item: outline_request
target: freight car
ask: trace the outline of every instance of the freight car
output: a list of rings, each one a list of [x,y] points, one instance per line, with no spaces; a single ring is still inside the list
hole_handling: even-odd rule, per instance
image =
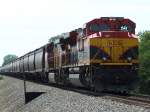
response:
[[[136,24],[132,21],[130,19],[126,19],[122,17],[100,17],[102,18],[94,19],[84,24],[83,28],[79,28],[74,30],[51,38],[49,43],[45,45],[40,48],[28,53],[12,62],[0,68],[1,73],[4,73],[27,74],[32,76],[39,77],[44,81],[48,81],[54,83],[65,85],[70,84],[76,86],[80,86],[93,89],[99,91],[103,91],[105,90],[110,91],[114,91],[129,92],[134,89],[137,83],[138,79],[138,67],[139,63],[138,58],[138,40],[135,34],[135,30]]]

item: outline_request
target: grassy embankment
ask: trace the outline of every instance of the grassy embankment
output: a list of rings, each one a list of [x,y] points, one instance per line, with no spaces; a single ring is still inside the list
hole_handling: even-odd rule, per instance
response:
[[[4,77],[0,76],[0,80],[4,79],[2,78]]]

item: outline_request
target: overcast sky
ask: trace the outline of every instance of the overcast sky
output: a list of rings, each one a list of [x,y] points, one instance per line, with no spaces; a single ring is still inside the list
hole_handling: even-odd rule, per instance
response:
[[[8,54],[14,54],[20,56],[41,46],[47,43],[49,38],[56,35],[60,34],[64,32],[67,32],[82,26],[85,23],[95,18],[98,18],[104,16],[119,16],[132,19],[137,25],[136,33],[140,31],[146,30],[150,30],[150,0],[0,0],[0,66],[3,61],[3,57]]]

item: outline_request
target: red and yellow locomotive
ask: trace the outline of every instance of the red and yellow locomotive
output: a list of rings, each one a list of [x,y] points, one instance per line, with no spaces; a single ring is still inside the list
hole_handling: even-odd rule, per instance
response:
[[[49,58],[48,64],[50,69],[54,70],[56,75],[54,76],[57,83],[66,83],[67,80],[71,80],[73,85],[82,85],[88,87],[95,88],[100,91],[103,90],[128,91],[133,89],[137,81],[138,77],[138,40],[135,35],[135,24],[131,20],[120,17],[101,17],[103,18],[93,20],[85,24],[84,28],[75,30],[71,32],[60,35],[56,37],[52,38],[50,45],[54,46],[49,48],[52,50],[49,54]],[[76,77],[76,80],[72,80],[73,77]],[[57,39],[54,42],[53,39]]]
[[[47,79],[51,82],[66,85],[71,84],[77,86],[82,86],[100,91],[108,90],[111,91],[122,91],[128,92],[133,90],[138,80],[138,40],[135,34],[135,27],[136,27],[135,23],[128,19],[121,17],[100,17],[102,18],[95,19],[85,24],[83,28],[79,28],[73,31],[56,36],[50,39],[50,43],[42,47],[19,58],[10,65],[1,68],[1,72],[7,70],[7,72],[16,72],[11,68],[16,61],[21,64],[18,64],[18,73],[23,73],[38,74],[45,79]],[[28,62],[25,61],[28,60]]]

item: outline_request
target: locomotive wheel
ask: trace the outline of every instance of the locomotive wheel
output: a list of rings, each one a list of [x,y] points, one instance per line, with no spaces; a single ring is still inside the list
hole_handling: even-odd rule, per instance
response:
[[[41,81],[45,83],[49,82],[48,81],[48,73],[44,72],[41,72],[40,75]]]
[[[41,77],[39,73],[37,71],[34,75],[35,77],[36,82],[37,81],[41,81]]]
[[[97,92],[101,92],[104,91],[104,86],[101,81],[101,77],[98,76],[102,75],[99,71],[98,72],[96,67],[95,69],[93,65],[91,72],[92,72],[92,87],[91,87],[93,91]]]
[[[126,90],[127,91],[123,91],[122,94],[125,95],[129,95],[130,93],[130,92]]]
[[[94,90],[97,91],[101,92],[104,91],[104,87],[100,81],[96,78],[94,78]]]
[[[56,69],[54,78],[56,83],[58,84],[59,82],[59,70],[57,70]]]
[[[68,79],[69,73],[68,69],[61,69],[62,82],[64,86],[67,86],[68,84]]]
[[[87,66],[85,73],[85,80],[88,82],[90,82],[91,78],[91,75],[90,70]]]
[[[44,79],[46,83],[49,82],[48,75],[50,75],[46,72],[44,72]]]
[[[89,87],[87,88],[91,87],[91,75],[90,68],[88,67],[84,68],[82,68],[80,76],[81,78],[82,83],[87,87]]]

